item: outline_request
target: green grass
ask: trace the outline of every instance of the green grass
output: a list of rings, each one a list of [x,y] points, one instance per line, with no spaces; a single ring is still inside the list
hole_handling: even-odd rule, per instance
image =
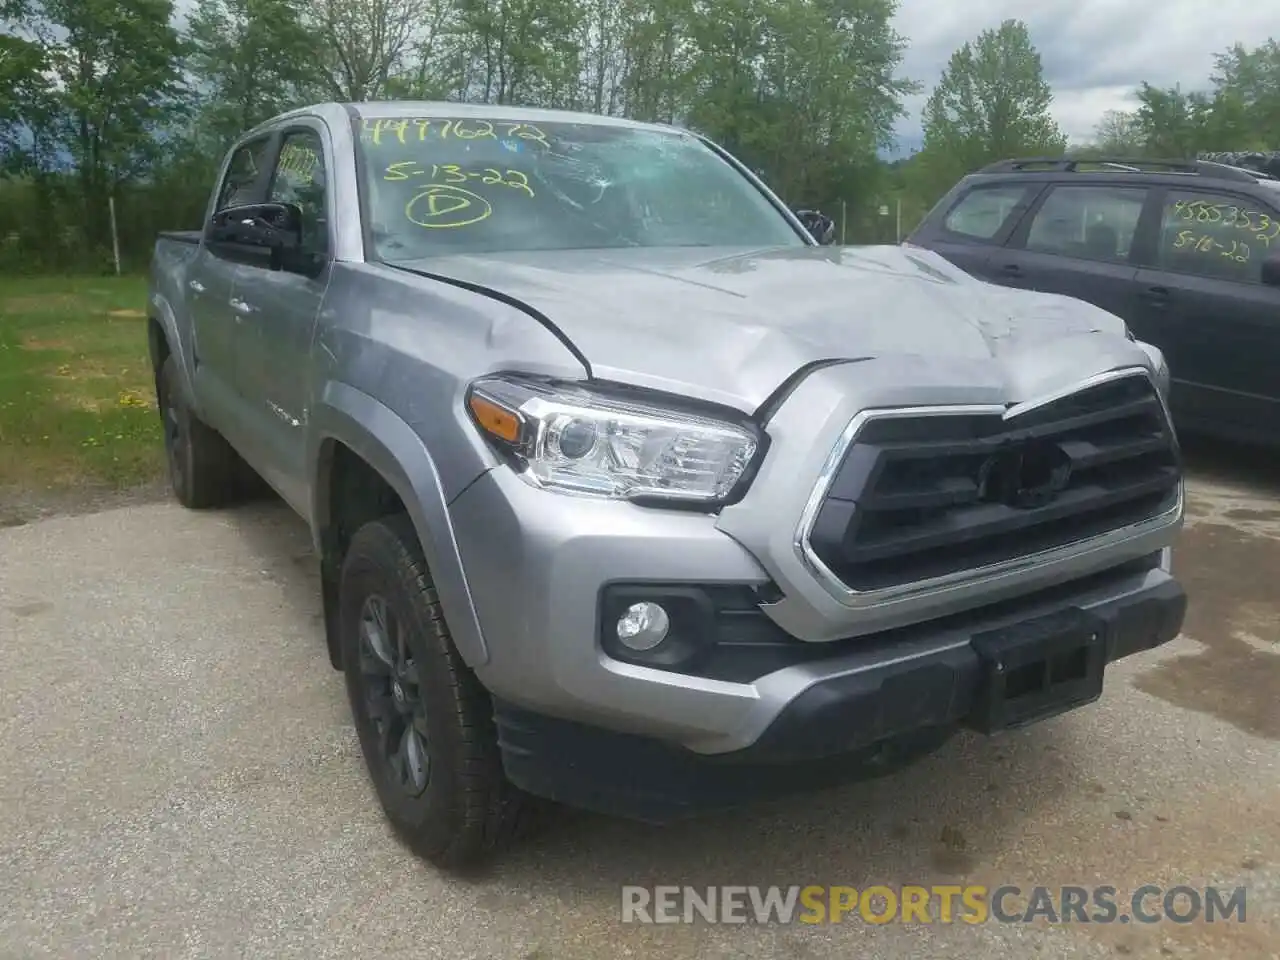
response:
[[[146,285],[145,278],[51,277],[31,279],[0,279],[0,488],[67,489],[83,486],[125,488],[155,479],[163,470],[162,440],[147,352],[145,311]]]

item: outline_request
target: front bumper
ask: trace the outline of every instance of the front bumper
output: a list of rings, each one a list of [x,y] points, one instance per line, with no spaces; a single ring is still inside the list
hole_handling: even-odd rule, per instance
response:
[[[851,657],[842,670],[816,679],[784,706],[749,747],[709,758],[657,739],[614,732],[529,711],[498,698],[495,713],[506,771],[510,780],[531,793],[610,815],[664,822],[809,788],[883,774],[942,744],[959,725],[985,728],[984,662],[974,643],[988,633],[990,622],[971,617],[968,624],[949,624],[936,636],[925,630],[873,640]],[[1187,604],[1183,589],[1162,570],[1147,573],[1143,586],[1091,603],[1079,596],[1093,623],[1101,625],[1100,647],[1106,663],[1167,642],[1179,633]],[[1003,616],[1004,634],[1015,641],[1035,630],[1037,615]],[[1045,598],[1045,607],[1064,608],[1063,597]]]
[[[904,726],[890,707],[909,710],[910,725],[921,727],[946,720],[963,706],[972,635],[1074,607],[1090,611],[1115,611],[1107,639],[1110,658],[1170,640],[1181,626],[1182,592],[1168,571],[1168,551],[1150,551],[1136,558],[1123,554],[1063,585],[1030,584],[1020,593],[916,623],[820,643],[788,636],[777,623],[768,624],[802,655],[755,677],[663,669],[608,656],[599,641],[602,591],[609,584],[679,583],[769,589],[772,579],[752,554],[716,526],[715,518],[694,513],[650,510],[622,503],[561,496],[529,487],[508,470],[498,469],[482,477],[450,506],[467,579],[490,651],[490,661],[477,669],[478,678],[499,701],[536,715],[663,741],[698,754],[727,754],[751,748],[793,758],[796,741],[846,735],[842,732],[787,734],[785,747],[770,746],[784,731],[823,704],[839,700],[837,727],[854,727],[878,734]],[[858,692],[886,685],[896,692],[882,705]],[[1134,626],[1120,610],[1147,610]],[[908,683],[920,696],[901,697],[897,683]],[[904,671],[913,674],[910,681],[891,680]],[[927,695],[918,683],[931,677]]]

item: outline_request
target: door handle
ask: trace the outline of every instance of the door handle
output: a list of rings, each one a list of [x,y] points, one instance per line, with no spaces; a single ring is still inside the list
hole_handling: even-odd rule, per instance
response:
[[[1022,274],[1022,269],[1017,263],[1006,263],[1000,267],[1000,271],[1004,274],[1012,276],[1017,276]]]
[[[1157,308],[1164,308],[1168,305],[1170,297],[1170,292],[1168,288],[1163,286],[1152,286],[1143,291],[1140,295],[1142,299],[1150,305]]]
[[[229,302],[232,309],[237,313],[243,316],[247,316],[255,312],[256,308],[244,301],[237,298],[232,298]]]
[[[206,288],[201,282],[195,279],[190,279],[188,283],[189,288],[194,292],[198,294],[204,293]]]

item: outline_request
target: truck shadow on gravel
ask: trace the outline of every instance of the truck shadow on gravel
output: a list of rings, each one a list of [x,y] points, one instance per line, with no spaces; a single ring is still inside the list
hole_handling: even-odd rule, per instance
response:
[[[1087,752],[1074,746],[1070,720],[1063,719],[991,740],[962,732],[937,752],[882,778],[795,796],[730,812],[658,827],[559,809],[497,869],[504,883],[555,883],[566,894],[590,896],[628,884],[845,884],[857,886],[884,882],[887,876],[911,878],[911,882],[953,883],[979,874],[1017,842],[1023,823],[1036,823],[1040,811],[1057,805],[1062,794],[1086,791],[1100,802],[1099,817],[1113,816],[1100,795],[1105,792],[1076,761]]]

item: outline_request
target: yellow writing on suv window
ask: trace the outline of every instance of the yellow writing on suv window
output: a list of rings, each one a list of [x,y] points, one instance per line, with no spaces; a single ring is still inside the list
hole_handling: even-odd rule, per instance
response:
[[[1173,218],[1181,222],[1203,224],[1236,229],[1252,235],[1254,239],[1269,247],[1271,242],[1280,238],[1280,221],[1265,212],[1246,209],[1236,204],[1224,203],[1213,203],[1206,200],[1179,201],[1173,204]]]
[[[1218,255],[1242,263],[1247,263],[1251,257],[1249,245],[1233,239],[1223,243],[1210,235],[1198,233],[1192,230],[1183,230],[1178,232],[1173,243],[1174,250],[1191,251],[1212,255]]]

